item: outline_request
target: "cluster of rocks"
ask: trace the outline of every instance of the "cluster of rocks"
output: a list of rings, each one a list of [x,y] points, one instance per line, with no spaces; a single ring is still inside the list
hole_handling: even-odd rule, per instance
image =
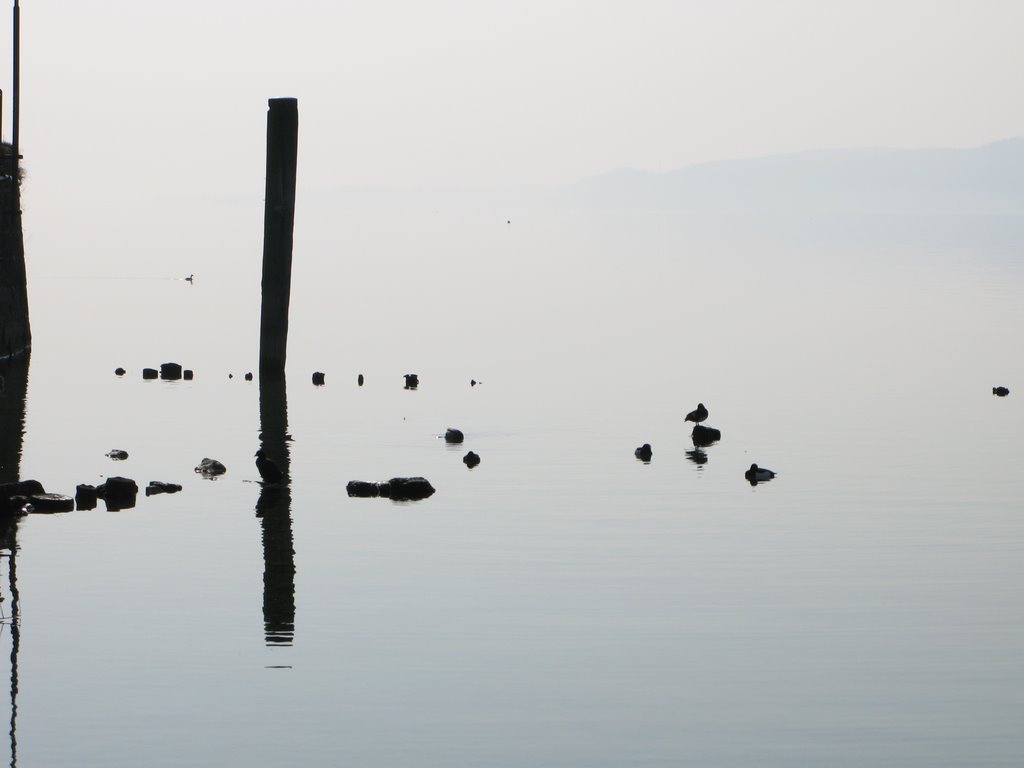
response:
[[[129,478],[114,476],[99,485],[81,484],[76,487],[75,497],[54,493],[47,493],[40,482],[33,480],[24,480],[16,483],[0,484],[0,515],[19,515],[33,513],[53,513],[95,509],[99,500],[103,500],[108,511],[134,508],[139,490],[137,483]],[[183,489],[181,485],[156,481],[151,481],[146,489],[146,496],[161,493],[175,493]]]
[[[404,478],[394,478],[382,483],[355,480],[347,483],[346,488],[349,497],[372,498],[376,497],[387,498],[397,501],[413,501],[428,498],[436,492],[433,487],[424,477],[408,477]],[[461,430],[449,427],[443,436],[446,444],[457,445],[464,442],[465,436]],[[471,470],[481,463],[480,455],[470,451],[463,456],[462,462]]]
[[[70,497],[59,494],[47,493],[41,483],[35,480],[24,480],[19,482],[0,484],[0,515],[10,516],[26,514],[32,512],[62,512],[74,510],[75,501]]]
[[[142,373],[143,379],[149,380],[158,378],[164,380],[193,380],[194,372],[189,369],[183,369],[181,365],[173,362],[161,364],[160,369],[150,368],[143,368]],[[404,388],[408,390],[416,390],[419,385],[419,379],[417,374],[404,374],[405,383]],[[314,371],[312,375],[312,382],[314,386],[324,386],[326,373],[320,371]],[[125,375],[126,369],[122,367],[115,368],[115,374],[120,377]],[[357,377],[357,383],[361,388],[366,380],[361,372]],[[243,377],[247,381],[254,381],[254,373],[246,372]],[[482,383],[472,378],[469,384],[474,387]],[[228,379],[234,379],[234,373],[228,373]]]
[[[154,380],[158,378],[169,381],[183,380],[192,380],[194,377],[194,372],[189,369],[184,369],[180,364],[173,362],[162,363],[159,370],[147,367],[142,369],[142,378],[145,380]],[[126,371],[122,366],[115,369],[115,375],[121,376],[125,375]]]
[[[101,485],[77,484],[75,497],[46,492],[41,483],[34,480],[26,480],[15,483],[0,484],[0,515],[16,515],[32,513],[48,513],[95,509],[99,500],[103,500],[108,511],[116,511],[134,507],[139,491],[138,485],[134,479],[111,475]],[[176,493],[182,491],[182,484],[151,480],[145,489],[145,496]],[[222,474],[227,470],[221,462],[210,459],[204,459],[195,470],[211,477]],[[113,460],[122,461],[128,459],[128,451],[114,448],[105,455]]]

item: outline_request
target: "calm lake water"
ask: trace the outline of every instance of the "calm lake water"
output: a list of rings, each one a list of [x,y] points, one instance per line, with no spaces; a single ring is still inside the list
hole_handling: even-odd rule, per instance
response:
[[[696,218],[675,213],[337,210],[301,209],[297,226],[287,388],[274,387],[242,376],[258,366],[261,210],[224,210],[223,224],[186,249],[159,234],[102,242],[27,230],[34,336],[19,473],[58,493],[114,475],[181,483],[181,494],[139,498],[134,509],[28,516],[16,526],[16,586],[8,551],[0,560],[0,680],[18,684],[0,703],[14,732],[0,747],[24,766],[360,765],[365,766],[1017,766],[1024,757],[1024,497],[1020,464],[1024,442],[1024,217]],[[422,503],[347,498],[345,482],[423,474],[438,491]],[[290,488],[262,494],[253,460],[262,433],[271,455],[289,454]],[[697,463],[684,415],[700,401],[723,436]],[[140,370],[174,359],[197,372],[192,382],[142,381]],[[224,461],[228,474],[209,482],[192,471],[204,456]],[[751,487],[742,474],[753,461],[778,471],[777,479]],[[466,432],[462,447],[438,439],[448,426]],[[17,589],[20,629],[14,649],[11,586]],[[632,455],[646,441],[654,448],[649,465]],[[471,471],[460,460],[469,449],[483,458]],[[419,390],[403,390],[405,373],[419,374]],[[130,452],[124,463],[104,457],[114,447]],[[312,371],[326,372],[326,387],[312,386]]]

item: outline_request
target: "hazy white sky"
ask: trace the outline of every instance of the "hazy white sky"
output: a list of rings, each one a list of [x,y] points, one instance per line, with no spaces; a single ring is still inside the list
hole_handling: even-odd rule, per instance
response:
[[[896,146],[969,146],[1024,133],[1024,107],[1018,78],[1024,70],[1024,3],[1019,0],[855,0],[674,0],[559,0],[473,1],[211,0],[191,3],[130,0],[22,0],[23,38],[22,146],[30,173],[47,180],[89,176],[100,194],[106,182],[136,185],[200,174],[209,191],[230,194],[262,185],[266,98],[293,95],[300,99],[300,171],[303,183],[316,189],[338,184],[449,184],[562,182],[622,167],[667,171],[695,162],[827,147]],[[9,55],[0,73],[6,95],[10,80]]]

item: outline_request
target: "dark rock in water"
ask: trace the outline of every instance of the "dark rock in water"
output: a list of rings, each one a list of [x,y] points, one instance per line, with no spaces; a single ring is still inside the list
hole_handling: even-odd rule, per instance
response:
[[[393,478],[386,483],[379,484],[380,495],[396,501],[419,500],[427,498],[434,494],[435,490],[429,482],[423,477],[413,477],[409,478]]]
[[[127,459],[129,455],[127,451],[120,449],[114,449],[105,454],[105,455],[111,459],[120,461]]]
[[[252,381],[253,379],[253,373],[251,372],[247,372],[244,376],[245,380],[248,381]]]
[[[1009,389],[1003,386],[995,387],[992,391],[994,395],[1001,397],[1006,397],[1009,393]]]
[[[75,509],[75,499],[66,495],[51,493],[42,493],[29,496],[27,500],[32,506],[34,512],[39,513],[70,512]]]
[[[283,474],[276,464],[264,454],[263,450],[259,449],[255,454],[255,461],[257,469],[262,479],[265,483],[278,484],[282,482],[283,478]]]
[[[190,369],[185,369],[183,372],[183,379],[189,381],[193,380],[194,376],[194,372]]]
[[[479,464],[481,460],[479,456],[472,451],[469,451],[463,458],[463,462],[471,469],[475,467]]]
[[[694,445],[698,447],[706,447],[721,439],[721,432],[717,429],[698,424],[693,429],[691,435]]]
[[[114,476],[107,478],[106,482],[96,488],[97,495],[102,498],[108,511],[117,511],[134,507],[138,491],[138,487],[135,481],[127,478]]]
[[[23,480],[18,482],[0,484],[0,499],[9,498],[16,496],[26,496],[38,493],[45,493],[44,489],[41,483],[35,480]]]
[[[472,379],[471,380],[471,387],[475,387],[478,383],[476,380]]]
[[[417,374],[407,374],[404,376],[405,380],[405,389],[415,390],[418,386],[419,382]]]
[[[231,373],[229,373],[228,376],[229,379],[233,379],[233,374]]]
[[[316,386],[321,386],[325,385],[325,373],[317,371],[312,374],[312,383]]]
[[[351,497],[361,497],[365,498],[376,497],[380,495],[378,484],[364,481],[350,481],[346,486],[347,493]]]
[[[359,387],[363,386],[364,382],[364,378],[363,374],[359,374],[357,378],[357,383]]]
[[[115,369],[115,375],[119,377],[125,375],[126,371],[123,367],[119,367]]]
[[[226,466],[217,460],[208,458],[203,458],[198,466],[194,467],[194,471],[202,475],[207,478],[211,478],[219,476],[226,472]]]
[[[159,373],[156,369],[148,368],[143,368],[142,375],[143,379],[150,380],[158,378]]]
[[[378,497],[389,498],[395,501],[407,501],[424,499],[434,494],[435,490],[425,478],[419,477],[395,478],[383,483],[374,483],[363,481],[350,481],[346,487],[347,492],[350,497]]]
[[[0,484],[0,514],[18,514],[28,496],[45,493],[42,484],[34,480],[24,480],[17,482]]]
[[[635,449],[635,457],[645,462],[649,462],[652,457],[652,449],[650,445],[646,443]]]
[[[178,484],[155,481],[150,481],[145,490],[146,497],[153,495],[166,493],[171,494],[176,493],[182,490],[182,486]]]
[[[78,510],[90,510],[96,507],[98,496],[97,490],[94,486],[87,484],[79,484],[76,488],[75,504]]]
[[[445,439],[446,443],[455,444],[461,444],[464,440],[464,435],[462,431],[452,428],[447,428],[445,435]]]
[[[162,363],[160,370],[160,378],[166,380],[180,380],[182,377],[182,365],[172,362]]]

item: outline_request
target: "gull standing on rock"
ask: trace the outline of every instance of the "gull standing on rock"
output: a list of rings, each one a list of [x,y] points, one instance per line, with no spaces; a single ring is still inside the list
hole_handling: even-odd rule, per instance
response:
[[[709,413],[706,407],[701,403],[699,403],[696,409],[687,414],[684,421],[691,421],[697,424],[704,421],[708,418]]]

